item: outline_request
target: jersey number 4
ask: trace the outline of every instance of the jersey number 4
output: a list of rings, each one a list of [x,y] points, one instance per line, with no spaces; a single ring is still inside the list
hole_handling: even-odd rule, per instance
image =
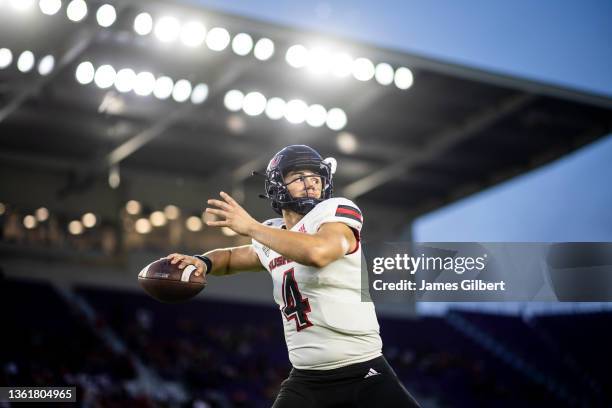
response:
[[[311,312],[308,298],[303,298],[294,275],[294,268],[284,272],[282,290],[284,304],[282,311],[287,320],[295,320],[297,330],[300,331],[313,325],[309,320],[307,314]]]

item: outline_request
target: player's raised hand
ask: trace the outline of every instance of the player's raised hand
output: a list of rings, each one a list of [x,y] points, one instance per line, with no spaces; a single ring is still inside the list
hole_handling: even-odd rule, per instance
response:
[[[219,193],[222,200],[210,199],[206,202],[212,207],[206,207],[206,212],[220,217],[223,219],[216,221],[208,221],[205,223],[209,226],[220,227],[227,227],[239,234],[248,236],[253,227],[259,223],[228,194],[223,191]]]

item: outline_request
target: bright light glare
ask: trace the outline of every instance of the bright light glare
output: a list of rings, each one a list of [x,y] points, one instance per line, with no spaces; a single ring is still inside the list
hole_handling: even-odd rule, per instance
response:
[[[286,103],[283,99],[276,97],[272,97],[274,98],[269,99],[267,103],[265,112],[268,118],[272,120],[277,120],[283,118],[285,114]]]
[[[137,74],[135,78],[134,91],[137,95],[142,96],[147,96],[151,95],[155,87],[156,81],[155,76],[150,72],[144,71]]]
[[[345,53],[341,53],[333,55],[331,63],[331,71],[333,75],[339,78],[343,78],[347,77],[352,73],[353,67],[353,58],[349,55]]]
[[[160,76],[156,81],[153,93],[155,97],[161,100],[165,100],[171,96],[174,87],[174,83],[172,79],[166,76]]]
[[[11,50],[6,48],[0,48],[0,69],[4,69],[10,65],[12,63],[13,57]]]
[[[191,96],[191,102],[194,104],[201,104],[207,99],[209,90],[207,85],[203,83],[200,83],[194,87]]]
[[[404,90],[410,88],[413,84],[413,74],[411,70],[405,67],[401,67],[396,70],[394,80],[396,86],[400,89]]]
[[[138,34],[143,36],[150,34],[153,28],[153,21],[151,15],[147,13],[141,13],[136,16],[134,23],[134,31]]]
[[[357,140],[353,134],[348,132],[340,132],[337,136],[337,145],[340,151],[346,154],[352,154],[357,150],[358,144]]]
[[[311,126],[315,127],[319,127],[325,124],[327,117],[327,112],[325,108],[321,105],[317,104],[312,104],[308,109],[306,117],[306,122]]]
[[[252,50],[253,46],[253,41],[252,37],[248,34],[244,33],[238,33],[232,41],[232,49],[237,55],[244,56],[248,54]]]
[[[354,61],[353,68],[353,75],[357,80],[362,81],[367,81],[373,78],[375,73],[375,69],[373,63],[369,59],[365,58],[358,58]]]
[[[241,110],[243,105],[244,95],[241,91],[237,90],[231,90],[226,93],[224,100],[224,104],[228,110],[235,112]]]
[[[250,92],[244,97],[243,104],[243,109],[246,114],[250,116],[255,116],[259,115],[265,111],[266,105],[266,99],[264,95],[258,92]]]
[[[378,83],[385,86],[389,85],[393,83],[394,77],[394,70],[389,64],[385,63],[380,63],[376,66],[375,73],[375,77]]]
[[[154,32],[156,37],[163,43],[170,43],[177,40],[179,36],[181,30],[180,23],[175,17],[165,16],[160,18],[156,24]]]
[[[26,73],[30,71],[33,67],[35,62],[35,58],[33,53],[31,51],[27,50],[23,52],[22,52],[18,59],[17,63],[17,67],[22,73]]]
[[[68,228],[70,234],[74,235],[78,235],[82,234],[84,230],[83,226],[81,222],[77,220],[74,220],[69,223]]]
[[[39,7],[42,13],[46,15],[54,15],[60,10],[61,6],[62,5],[61,0],[40,0],[39,5]]]
[[[289,101],[286,106],[285,113],[285,117],[290,123],[295,124],[299,124],[305,121],[308,108],[308,105],[303,101],[298,99],[294,99]]]
[[[164,212],[158,210],[151,213],[150,217],[150,221],[152,225],[156,227],[160,227],[166,225],[167,221],[167,218]]]
[[[184,79],[180,79],[175,83],[173,91],[172,96],[175,101],[180,103],[185,101],[189,98],[192,91],[192,85],[188,80]]]
[[[104,89],[111,87],[114,83],[116,75],[116,73],[113,67],[109,65],[102,65],[96,70],[94,80],[95,83],[99,88]]]
[[[263,61],[267,60],[273,56],[274,52],[274,44],[271,39],[265,38],[261,38],[263,39],[258,40],[255,46],[254,51],[254,56],[259,60]]]
[[[85,85],[91,83],[94,79],[95,69],[92,63],[88,61],[86,61],[79,64],[76,70],[76,74],[75,75],[77,80],[80,84]]]
[[[78,22],[82,20],[86,17],[88,11],[86,2],[82,0],[72,0],[67,7],[66,12],[69,19],[74,22]]]
[[[196,232],[202,230],[203,225],[202,221],[200,217],[194,216],[190,216],[186,221],[186,226],[189,231]]]
[[[136,78],[136,74],[133,70],[128,68],[125,68],[118,71],[115,80],[114,85],[116,89],[120,92],[125,93],[129,92],[133,90]]]
[[[135,215],[139,213],[142,209],[142,207],[141,203],[135,200],[129,200],[126,204],[126,211],[131,215]]]
[[[146,218],[139,218],[135,223],[135,231],[141,234],[147,234],[151,232],[152,228],[150,221]]]
[[[329,66],[331,58],[330,54],[327,50],[320,48],[316,48],[311,50],[308,63],[308,67],[309,71],[315,74],[323,74],[329,71]]]
[[[40,207],[35,211],[35,215],[36,219],[40,222],[42,222],[46,221],[49,217],[49,213],[48,209],[44,207]]]
[[[87,228],[92,228],[96,225],[97,221],[97,217],[92,213],[90,212],[83,215],[81,220],[83,225]]]
[[[34,0],[10,0],[10,5],[16,10],[22,12],[20,11],[25,11],[32,8],[34,4]]]
[[[295,68],[300,68],[304,67],[308,62],[308,58],[309,52],[303,45],[297,44],[299,45],[294,45],[289,48],[286,54],[286,60],[289,65]]]
[[[36,218],[32,215],[26,215],[23,220],[24,227],[27,229],[32,229],[36,227],[38,223],[37,222]]]
[[[117,16],[115,8],[109,4],[104,4],[97,10],[96,17],[98,24],[102,27],[110,27],[116,20]]]
[[[345,113],[342,109],[338,108],[333,108],[329,110],[326,123],[329,128],[336,131],[340,130],[346,126],[347,122],[347,117]]]
[[[45,76],[51,73],[53,69],[55,64],[55,60],[53,56],[51,55],[47,55],[41,59],[38,65],[38,71],[40,75]]]
[[[177,206],[170,204],[171,205],[167,205],[164,209],[164,213],[169,220],[176,220],[180,215],[180,210]]]
[[[205,26],[201,23],[196,21],[192,21],[184,25],[181,31],[180,37],[183,44],[189,47],[197,47],[203,44],[205,40],[206,34],[206,30]]]
[[[223,28],[219,27],[215,27],[210,30],[206,38],[206,43],[209,48],[214,51],[221,51],[225,49],[228,45],[230,41],[230,36],[227,30]]]

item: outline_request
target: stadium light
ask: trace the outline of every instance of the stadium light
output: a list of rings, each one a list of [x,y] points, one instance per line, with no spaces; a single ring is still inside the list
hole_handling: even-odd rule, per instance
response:
[[[270,59],[274,53],[275,48],[273,41],[267,38],[263,38],[258,40],[254,48],[254,55],[258,60],[263,61]]]
[[[196,21],[192,21],[184,25],[181,31],[180,38],[182,43],[187,46],[194,48],[199,46],[203,44],[205,40],[206,34],[206,30],[205,26],[201,23]]]
[[[68,231],[73,235],[79,235],[83,233],[84,229],[82,223],[78,220],[72,220],[68,225]]]
[[[336,142],[338,147],[341,152],[345,154],[352,154],[357,150],[358,144],[357,140],[353,134],[348,132],[341,132],[337,135]]]
[[[39,5],[39,7],[42,13],[49,16],[54,15],[58,12],[61,8],[62,3],[61,0],[40,0]]]
[[[33,67],[35,62],[35,58],[33,53],[31,51],[27,50],[23,52],[22,52],[19,57],[17,61],[17,69],[23,73],[26,73],[30,71]]]
[[[32,8],[34,4],[34,0],[10,0],[10,4],[14,10],[21,12],[23,12],[28,10]]]
[[[66,11],[67,16],[70,20],[74,22],[78,22],[82,20],[87,16],[88,10],[87,5],[84,0],[72,0],[68,5]]]
[[[92,63],[88,61],[80,63],[77,67],[75,77],[80,84],[85,85],[90,84],[94,79],[95,73],[95,69]]]
[[[48,209],[44,207],[39,207],[35,212],[35,216],[37,221],[42,222],[46,221],[49,217],[49,213]]]
[[[338,108],[333,108],[328,111],[326,125],[332,130],[338,131],[342,129],[346,126],[347,122],[347,117],[345,113],[342,109]]]
[[[11,50],[7,48],[0,48],[0,69],[4,69],[8,67],[12,62],[13,58],[13,55]]]
[[[298,44],[290,47],[287,51],[285,56],[287,63],[291,66],[295,68],[301,68],[305,66],[308,62],[308,57],[309,51],[302,45]]]
[[[167,218],[164,212],[157,210],[159,211],[156,211],[152,212],[149,218],[150,219],[150,223],[155,227],[161,227],[167,224]]]
[[[153,21],[151,15],[147,13],[141,13],[136,16],[134,23],[134,30],[138,35],[144,36],[150,34],[153,29]]]
[[[203,83],[200,83],[194,87],[191,96],[191,102],[196,105],[201,104],[206,100],[208,96],[209,90],[207,85]]]
[[[150,72],[144,71],[138,73],[135,78],[134,89],[134,93],[139,96],[148,96],[152,94],[154,90],[156,82],[155,76]]]
[[[104,89],[110,88],[114,84],[116,75],[115,69],[109,65],[102,65],[95,71],[94,82],[99,88]]]
[[[315,48],[310,51],[308,62],[307,66],[310,72],[318,75],[327,73],[330,67],[329,66],[331,58],[331,55],[328,50],[321,48]]]
[[[229,111],[236,112],[241,110],[243,105],[244,95],[241,91],[237,90],[229,90],[225,95],[224,100],[224,104]]]
[[[173,89],[172,96],[175,101],[180,103],[184,102],[189,99],[192,91],[192,85],[188,80],[184,79],[179,79],[175,84]]]
[[[161,100],[165,100],[171,96],[174,87],[174,83],[172,79],[166,76],[160,76],[156,81],[153,93],[155,97]]]
[[[37,222],[36,218],[32,215],[26,215],[23,220],[23,224],[26,229],[33,229],[37,226]]]
[[[273,120],[278,120],[284,117],[285,113],[286,106],[286,102],[282,99],[277,97],[274,97],[269,99],[267,103],[265,112],[267,117]]]
[[[150,221],[146,218],[139,218],[134,224],[136,232],[140,234],[147,234],[151,232],[152,228]]]
[[[230,40],[230,36],[227,30],[223,28],[219,27],[213,27],[209,32],[206,38],[206,43],[209,49],[216,51],[221,51],[225,49],[229,44]]]
[[[376,81],[380,84],[384,86],[390,85],[394,80],[394,70],[389,64],[385,63],[378,63],[375,69],[375,75]]]
[[[49,74],[53,71],[55,64],[55,60],[53,56],[51,55],[47,55],[41,59],[38,65],[38,71],[40,75],[45,76]]]
[[[122,93],[126,93],[132,91],[134,88],[134,84],[136,80],[136,74],[133,70],[128,68],[124,68],[119,70],[116,75],[114,85],[117,90]]]
[[[252,37],[248,34],[244,33],[238,33],[232,41],[232,49],[237,55],[244,56],[250,53],[253,48],[253,41]]]
[[[190,216],[186,221],[186,226],[189,231],[194,232],[202,231],[203,225],[201,218],[196,216]]]
[[[308,106],[304,101],[298,99],[294,99],[287,102],[285,113],[285,117],[290,123],[295,124],[299,124],[305,122]]]
[[[82,216],[81,221],[84,227],[88,228],[92,228],[96,225],[97,221],[97,218],[93,213],[89,212]]]
[[[405,67],[401,67],[396,70],[394,78],[395,85],[400,89],[404,90],[410,88],[413,83],[413,74],[411,70]]]
[[[180,34],[181,28],[180,22],[176,18],[169,16],[165,16],[160,18],[155,25],[154,33],[158,40],[164,43],[169,43],[173,42],[177,40]]]
[[[243,104],[243,110],[247,115],[251,116],[255,116],[259,115],[263,113],[266,107],[266,99],[264,95],[258,92],[250,92],[244,97]]]
[[[373,78],[375,73],[375,68],[373,64],[370,60],[366,58],[360,57],[355,60],[353,64],[353,74],[354,78],[360,81],[367,81]]]
[[[109,4],[104,4],[98,8],[96,15],[96,19],[98,23],[101,27],[110,27],[116,20],[117,16],[115,8]]]
[[[307,124],[313,127],[319,127],[325,124],[327,119],[327,111],[322,105],[318,104],[312,104],[308,109],[306,116],[306,120]]]
[[[331,62],[331,71],[333,75],[339,78],[343,78],[347,77],[352,73],[353,67],[353,58],[349,54],[343,53],[338,53],[333,56]]]
[[[177,206],[170,204],[171,205],[167,205],[164,209],[164,213],[168,220],[177,220],[180,215],[180,210]]]
[[[133,215],[137,215],[142,210],[142,206],[139,201],[133,200],[129,200],[126,204],[126,210],[128,214]]]

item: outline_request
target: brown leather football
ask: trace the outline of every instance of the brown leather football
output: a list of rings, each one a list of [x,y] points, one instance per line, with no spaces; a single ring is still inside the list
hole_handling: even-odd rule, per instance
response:
[[[159,301],[167,303],[172,303],[183,302],[192,298],[198,294],[206,285],[205,276],[194,276],[196,270],[195,266],[189,265],[182,269],[178,269],[178,264],[171,264],[170,260],[166,259],[160,259],[148,265],[141,270],[138,276],[138,281],[147,294]]]

